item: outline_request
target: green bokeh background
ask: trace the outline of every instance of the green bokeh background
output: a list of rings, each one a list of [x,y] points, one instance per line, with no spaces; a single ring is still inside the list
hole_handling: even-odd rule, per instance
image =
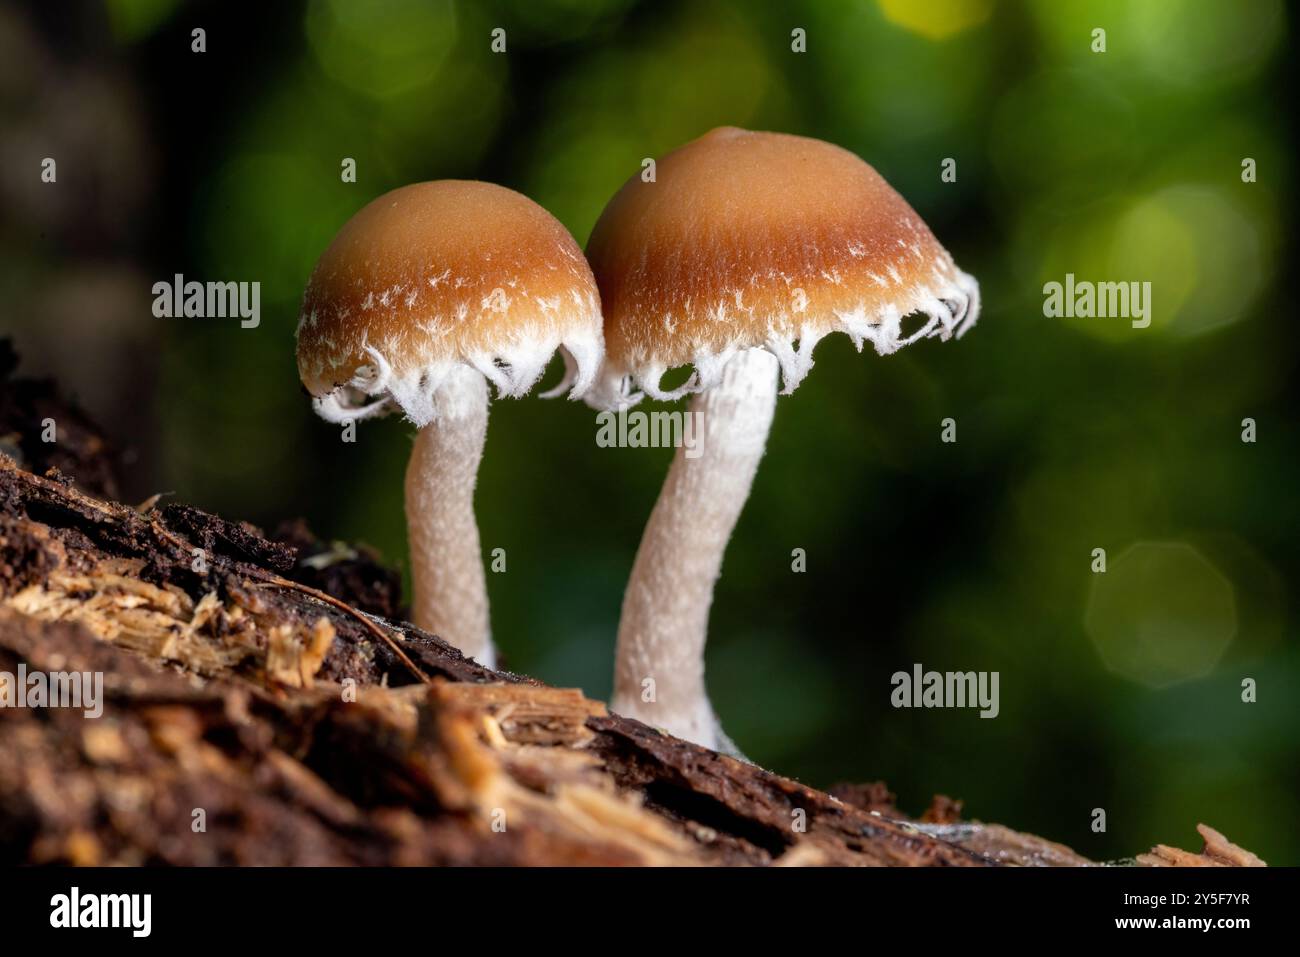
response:
[[[156,491],[267,526],[301,513],[324,538],[364,541],[403,564],[402,476],[412,428],[396,418],[362,426],[352,446],[313,415],[296,379],[292,335],[307,274],[334,232],[364,203],[398,184],[445,177],[490,179],[531,195],[584,242],[605,201],[642,162],[722,124],[814,135],[857,151],[894,184],[983,288],[983,317],[960,343],[927,341],[884,360],[836,336],[821,343],[810,379],[780,402],[769,449],[731,545],[712,612],[708,675],[716,706],[730,735],[756,761],[816,785],[884,778],[914,813],[937,791],[963,798],[969,814],[1053,837],[1096,859],[1115,859],[1161,842],[1197,847],[1194,824],[1204,820],[1274,863],[1300,863],[1300,657],[1290,593],[1297,576],[1296,319],[1286,280],[1294,259],[1294,111],[1283,89],[1293,67],[1288,12],[1280,2],[885,0],[762,3],[578,0],[237,3],[116,0],[9,8],[0,15],[3,323],[35,371],[67,381],[134,458],[127,491],[141,499]],[[602,698],[608,693],[621,590],[670,457],[666,450],[598,449],[594,414],[580,404],[529,399],[494,403],[477,502],[484,549],[506,548],[509,571],[489,577],[495,637],[513,669]],[[152,318],[149,287],[179,271],[189,278],[261,281],[262,325]],[[1000,671],[1001,714],[891,709],[889,675],[917,661],[931,669]],[[1086,281],[1151,281],[1154,321],[1044,318],[1042,285],[1069,272]],[[38,183],[43,156],[59,158],[58,186]],[[956,419],[957,443],[940,442],[941,420]],[[342,158],[356,159],[357,183],[340,181]],[[207,53],[191,52],[192,28],[206,29]],[[807,551],[807,573],[791,572],[791,549]],[[1241,702],[1244,678],[1258,682],[1258,702]],[[507,53],[489,49],[496,27],[506,30]],[[806,30],[807,52],[791,51],[793,29]],[[944,158],[956,159],[956,182],[940,180]],[[1095,548],[1107,550],[1106,574],[1092,572]],[[1257,442],[1242,442],[1244,418],[1256,421]],[[1106,810],[1106,831],[1092,831],[1093,808]],[[1243,159],[1255,160],[1257,181],[1242,182]]]

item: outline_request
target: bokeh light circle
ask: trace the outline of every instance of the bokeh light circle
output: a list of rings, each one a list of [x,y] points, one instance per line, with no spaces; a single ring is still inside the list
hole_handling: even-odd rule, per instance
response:
[[[1085,613],[1085,628],[1107,668],[1127,678],[1155,688],[1166,687],[1209,675],[1237,633],[1237,612],[1233,586],[1194,546],[1181,542],[1138,542],[1113,559],[1105,572],[1095,574]]]

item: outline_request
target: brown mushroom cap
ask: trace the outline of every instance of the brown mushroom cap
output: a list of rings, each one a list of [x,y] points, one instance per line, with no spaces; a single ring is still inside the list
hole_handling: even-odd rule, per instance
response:
[[[963,332],[978,316],[978,285],[960,270],[914,209],[871,167],[849,151],[821,141],[785,134],[719,128],[659,159],[654,183],[634,175],[604,209],[588,244],[588,257],[599,284],[605,318],[606,365],[598,399],[607,405],[626,400],[634,383],[658,399],[709,387],[738,349],[765,346],[781,360],[785,392],[791,392],[811,367],[813,346],[830,331],[850,334],[858,348],[868,339],[882,355],[925,336]],[[682,388],[664,393],[657,383],[665,370],[691,362],[697,373]],[[902,336],[901,318],[918,311],[931,317],[917,332]]]
[[[428,420],[431,395],[450,369],[461,363],[473,366],[494,382],[503,394],[522,395],[532,387],[557,349],[565,351],[566,375],[560,390],[572,383],[577,396],[592,382],[602,354],[599,296],[589,266],[574,239],[549,212],[517,192],[489,183],[450,180],[407,185],[371,201],[345,224],[318,261],[306,289],[297,335],[299,375],[327,419],[369,414],[396,404],[420,426]],[[378,399],[362,404],[363,395]]]

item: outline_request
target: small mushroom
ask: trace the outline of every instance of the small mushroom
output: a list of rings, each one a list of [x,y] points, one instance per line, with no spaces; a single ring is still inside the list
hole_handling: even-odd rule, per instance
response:
[[[704,684],[704,653],[710,604],[726,546],[751,487],[774,415],[779,371],[784,393],[792,392],[812,368],[815,344],[832,332],[846,332],[860,351],[866,341],[882,356],[925,337],[960,335],[974,323],[979,310],[978,283],[959,268],[913,209],[870,166],[850,152],[825,142],[790,135],[719,128],[661,158],[653,183],[634,175],[604,209],[588,244],[588,257],[599,284],[605,318],[606,362],[588,402],[603,408],[626,408],[645,394],[664,401],[690,394],[698,441],[691,455],[679,447],[643,536],[625,594],[619,628],[612,708],[702,744],[735,752],[717,724]],[[676,389],[661,386],[664,371],[689,364],[695,371]],[[905,333],[903,319],[919,312],[925,320]]]
[[[439,181],[403,186],[372,201],[346,223],[318,261],[307,286],[297,332],[298,369],[318,414],[330,422],[344,422],[399,410],[418,428],[406,474],[405,499],[413,584],[413,621],[485,664],[494,664],[484,570],[472,496],[486,435],[489,381],[506,397],[529,393],[558,349],[565,361],[564,378],[548,395],[581,396],[592,383],[603,353],[599,299],[590,269],[577,243],[554,217],[518,192],[483,182]]]

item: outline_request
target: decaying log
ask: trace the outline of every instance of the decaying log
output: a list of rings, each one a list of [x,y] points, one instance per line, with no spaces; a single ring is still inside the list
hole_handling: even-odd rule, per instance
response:
[[[1145,866],[1244,866],[1255,867],[1266,866],[1266,862],[1254,854],[1232,843],[1222,834],[1205,824],[1199,824],[1197,829],[1204,840],[1204,847],[1198,855],[1164,845],[1157,845],[1151,852],[1138,856],[1137,862]]]
[[[285,526],[274,541],[252,527],[181,505],[131,507],[102,496],[112,474],[89,462],[95,495],[56,469],[39,476],[0,453],[0,674],[82,672],[103,675],[102,714],[93,718],[74,708],[0,707],[0,857],[4,863],[211,864],[1090,865],[1066,847],[1002,827],[960,821],[960,804],[939,798],[919,821],[905,818],[884,786],[843,786],[830,795],[619,716],[583,695],[477,665],[437,638],[401,621],[398,579],[363,550],[321,545],[302,524]],[[1258,864],[1258,859],[1207,828],[1204,858],[1157,846],[1141,864]]]
[[[0,453],[8,455],[30,471],[40,474],[52,467],[74,476],[82,488],[94,494],[110,497],[118,496],[116,479],[118,460],[115,450],[104,439],[100,430],[80,408],[63,399],[53,380],[15,377],[19,359],[9,339],[0,338]],[[51,441],[48,425],[51,421],[57,425],[57,441]]]

